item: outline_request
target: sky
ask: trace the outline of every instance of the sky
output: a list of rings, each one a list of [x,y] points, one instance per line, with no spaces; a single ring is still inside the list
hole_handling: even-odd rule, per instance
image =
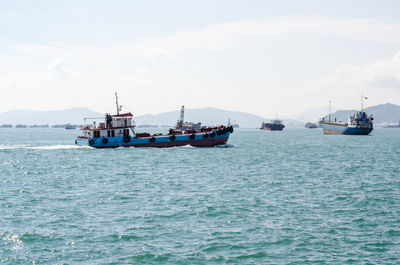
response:
[[[0,2],[0,112],[17,109],[58,110],[76,107],[86,107],[99,112],[115,112],[114,94],[117,90],[124,110],[136,115],[153,114],[180,109],[181,105],[191,108],[211,107],[248,112],[265,117],[286,116],[327,105],[330,100],[335,108],[348,109],[360,109],[360,95],[368,97],[364,106],[388,103],[400,104],[400,1],[339,0],[331,1],[266,1],[249,0],[155,1],[74,1],[16,1]]]

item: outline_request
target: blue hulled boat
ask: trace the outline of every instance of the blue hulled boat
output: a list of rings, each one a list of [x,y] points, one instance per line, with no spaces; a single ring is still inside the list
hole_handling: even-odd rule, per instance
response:
[[[100,122],[97,126],[95,121],[91,124],[86,124],[81,129],[84,136],[78,136],[75,142],[77,145],[98,148],[134,147],[172,147],[189,145],[199,147],[206,147],[226,144],[233,130],[232,126],[202,127],[196,130],[192,129],[185,130],[175,129],[170,129],[168,134],[160,134],[136,133],[132,113],[119,113],[122,107],[118,105],[118,98],[116,93],[117,115],[105,114],[104,122]],[[85,118],[85,123],[89,118]]]
[[[332,121],[330,121],[330,112],[329,114],[329,118],[327,122],[324,117],[319,123],[323,130],[324,134],[334,134],[357,135],[367,135],[371,133],[373,129],[373,121],[374,119],[372,115],[367,115],[367,113],[363,111],[363,104],[361,104],[361,111],[359,111],[350,116],[347,123],[343,122]],[[363,96],[361,100],[363,101]]]

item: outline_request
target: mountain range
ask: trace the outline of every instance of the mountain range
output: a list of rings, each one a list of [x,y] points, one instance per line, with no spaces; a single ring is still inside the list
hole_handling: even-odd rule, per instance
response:
[[[373,114],[374,120],[374,124],[381,125],[393,124],[397,124],[400,120],[400,106],[389,103],[368,107],[363,110],[368,114]],[[331,120],[335,119],[341,121],[347,122],[350,115],[351,115],[358,110],[338,110],[331,114]],[[324,118],[328,118],[327,114]]]
[[[105,115],[86,108],[72,108],[72,109],[53,111],[19,110],[14,110],[0,113],[0,124],[24,124],[28,125],[39,124],[47,124],[51,125],[58,124],[83,124],[83,117],[102,117]],[[258,128],[262,122],[272,120],[254,114],[243,112],[225,110],[207,107],[207,108],[185,109],[185,121],[200,122],[204,125],[210,125],[227,124],[230,118],[231,123],[236,123],[245,128]],[[388,103],[369,107],[364,110],[369,114],[373,114],[375,118],[375,124],[385,124],[398,123],[400,119],[400,106]],[[161,125],[174,126],[179,117],[181,111],[177,110],[158,114],[152,114],[142,115],[134,117],[135,121],[137,125],[154,125],[163,126]],[[310,116],[310,111],[282,119],[286,126],[291,127],[300,127],[304,125],[304,117]],[[353,114],[357,110],[338,110],[331,114],[331,119],[335,119],[343,121],[347,121],[349,115]],[[323,117],[326,113],[326,108],[322,107],[311,111],[314,118]],[[302,121],[298,121],[299,117],[303,117]]]

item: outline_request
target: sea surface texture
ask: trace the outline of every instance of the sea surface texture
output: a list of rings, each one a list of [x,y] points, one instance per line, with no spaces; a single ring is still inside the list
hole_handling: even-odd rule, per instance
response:
[[[239,129],[232,134],[228,146],[213,148],[200,148],[184,147],[164,149],[122,148],[101,150],[74,146],[74,141],[80,130],[48,129],[0,129],[0,264],[280,264],[399,264],[400,254],[400,129],[375,129],[370,136],[323,135],[322,129],[286,129],[281,132]]]

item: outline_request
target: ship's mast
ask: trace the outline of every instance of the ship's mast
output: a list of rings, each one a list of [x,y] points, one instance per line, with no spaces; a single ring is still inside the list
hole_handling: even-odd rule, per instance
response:
[[[329,102],[329,123],[331,120],[331,99]]]
[[[184,106],[182,106],[181,109],[180,118],[180,122],[183,123],[184,119]]]
[[[118,101],[117,91],[115,94],[116,99],[116,103],[117,115],[119,115],[119,111],[121,110],[122,106],[119,106]]]
[[[363,112],[363,95],[361,95],[361,112]]]

